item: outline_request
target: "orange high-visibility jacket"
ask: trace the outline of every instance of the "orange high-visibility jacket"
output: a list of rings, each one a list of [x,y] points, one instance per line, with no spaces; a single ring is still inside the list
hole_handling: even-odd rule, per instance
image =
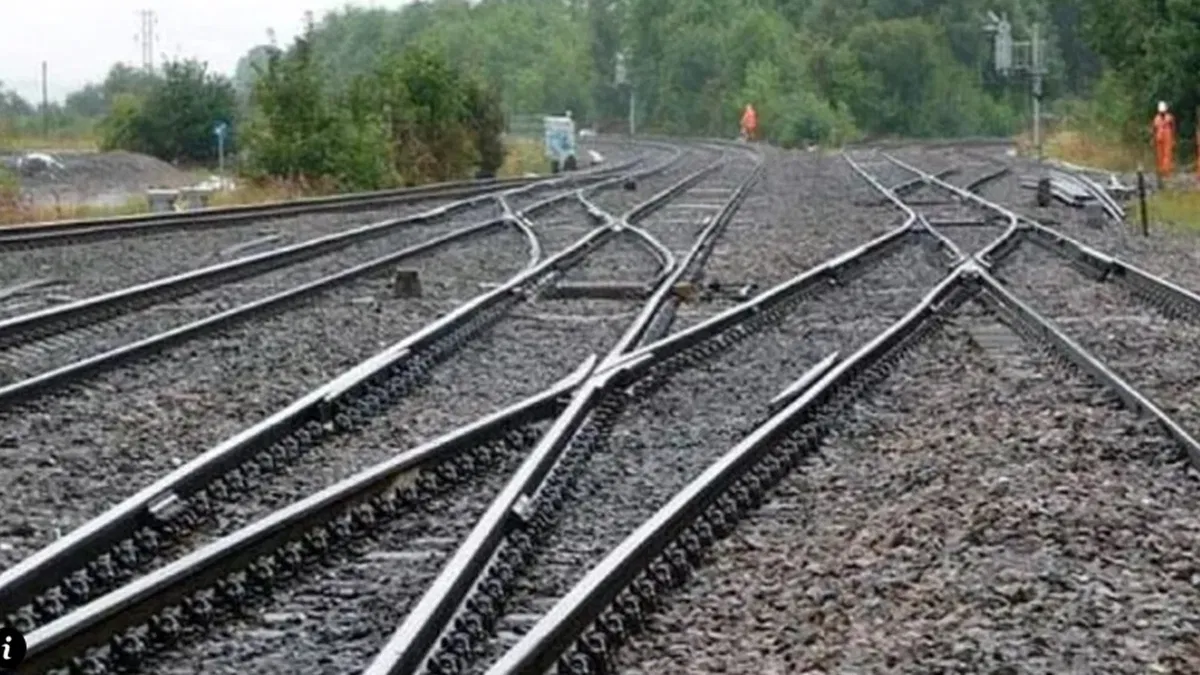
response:
[[[755,110],[751,105],[747,105],[741,119],[741,126],[743,130],[749,133],[753,133],[757,127],[757,118]]]
[[[1157,169],[1160,174],[1168,174],[1173,172],[1173,157],[1175,138],[1175,118],[1170,112],[1156,114],[1152,127],[1157,158]]]

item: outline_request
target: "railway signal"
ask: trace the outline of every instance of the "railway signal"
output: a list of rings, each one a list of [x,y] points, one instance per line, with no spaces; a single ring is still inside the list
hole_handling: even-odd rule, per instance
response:
[[[1043,95],[1043,79],[1046,73],[1046,67],[1044,61],[1044,46],[1041,39],[1039,23],[1034,22],[1031,28],[1031,39],[1026,41],[1014,41],[1012,37],[1012,26],[1006,15],[998,15],[990,10],[983,30],[993,35],[994,69],[1002,76],[1007,77],[1014,72],[1027,73],[1031,79],[1031,93],[1033,104],[1033,137],[1039,164],[1043,158],[1043,150],[1041,112],[1041,103]],[[1028,58],[1022,59],[1017,57],[1028,53]]]

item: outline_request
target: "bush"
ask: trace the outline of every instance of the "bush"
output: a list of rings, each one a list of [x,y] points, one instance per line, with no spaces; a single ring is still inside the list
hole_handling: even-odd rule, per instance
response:
[[[236,107],[233,87],[227,78],[208,72],[206,64],[193,60],[164,63],[162,77],[154,81],[144,99],[128,93],[116,96],[111,110],[101,123],[103,148],[144,152],[168,161],[210,161],[217,157],[217,144],[213,129],[218,122],[233,123]]]
[[[494,91],[462,73],[437,53],[414,48],[384,57],[375,71],[355,78],[338,93],[331,93],[323,82],[311,48],[310,33],[298,39],[287,53],[272,51],[256,79],[251,100],[253,114],[246,140],[246,162],[254,175],[279,177],[315,184],[331,184],[342,190],[375,189],[392,185],[451,180],[479,173],[494,174],[503,163],[505,152],[501,137],[505,124],[499,97]]]

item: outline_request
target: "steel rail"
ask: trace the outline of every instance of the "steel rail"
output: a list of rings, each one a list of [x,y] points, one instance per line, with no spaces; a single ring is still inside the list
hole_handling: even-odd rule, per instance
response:
[[[582,363],[576,371],[542,392],[366,469],[268,515],[193,552],[151,572],[28,634],[25,667],[35,672],[59,666],[91,647],[102,645],[123,630],[143,624],[152,617],[234,573],[276,553],[287,543],[296,541],[353,510],[366,506],[376,515],[386,493],[402,490],[410,478],[487,444],[503,440],[506,434],[532,423],[551,418],[562,406],[562,397],[586,380],[597,362],[594,355]]]
[[[212,208],[164,214],[149,214],[98,219],[84,219],[20,224],[0,227],[0,251],[41,246],[71,244],[108,237],[158,234],[179,229],[200,230],[244,224],[255,220],[285,216],[372,208],[444,198],[467,198],[547,180],[546,175],[533,178],[516,178],[453,182],[410,188],[299,199],[280,202]]]
[[[147,355],[238,321],[246,320],[357,278],[390,264],[424,253],[449,243],[478,235],[507,222],[503,217],[460,228],[452,232],[298,286],[162,332],[33,376],[20,381],[0,386],[0,407],[21,402],[44,391]],[[552,206],[556,203],[572,197],[574,193],[567,191],[533,203],[515,215],[521,217]],[[619,177],[605,182],[614,183],[621,181]]]
[[[460,331],[482,330],[490,312],[492,320],[499,318],[509,304],[519,301],[521,289],[558,269],[576,264],[614,232],[613,228],[598,228],[581,237],[575,244],[529,270],[517,274],[501,286],[480,295],[329,382],[323,384],[282,409],[214,447],[46,547],[0,575],[0,607],[20,607],[91,560],[130,537],[130,533],[147,528],[154,530],[177,523],[189,503],[195,503],[209,485],[261,453],[282,443],[306,447],[326,434],[352,429],[363,409],[370,411],[379,408],[381,382],[404,375],[405,370],[430,367],[439,344],[452,341]]]
[[[1193,467],[1200,468],[1200,444],[1178,423],[1149,398],[1060,330],[1053,321],[1042,316],[981,268],[977,273],[983,285],[981,297],[997,306],[997,313],[1009,318],[1010,322],[1041,341],[1057,348],[1062,357],[1114,392],[1128,407],[1146,414],[1153,418],[1180,447]]]
[[[547,181],[568,180],[579,176],[600,175],[645,161],[641,156],[620,165],[595,167],[576,172],[569,176],[539,176],[448,182],[415,187],[305,198],[269,203],[207,208],[193,211],[19,224],[0,227],[0,251],[32,247],[78,243],[92,239],[132,235],[155,234],[180,229],[208,229],[247,223],[255,220],[285,216],[364,209],[430,200],[477,196],[506,189],[517,188]],[[634,145],[654,147],[671,147],[665,144],[633,141]]]
[[[1002,234],[981,250],[975,253],[973,257],[986,267],[989,260],[998,252],[1003,250],[1013,240],[1021,226],[1023,218],[1014,212],[986,199],[975,193],[941,180],[925,171],[899,160],[892,156],[885,153],[881,153],[885,159],[902,168],[924,178],[933,185],[956,195],[981,207],[998,213],[1008,220],[1008,226]]]
[[[919,177],[914,177],[897,184],[888,189],[896,196],[907,196],[921,187],[926,185],[925,181]],[[961,172],[961,167],[952,167],[933,174],[940,178],[944,179]]]
[[[843,158],[857,174],[867,182],[870,186],[884,195],[884,201],[892,203],[906,215],[906,222],[912,223],[938,240],[940,244],[954,256],[956,262],[962,262],[969,257],[950,239],[939,230],[931,225],[923,215],[919,214],[901,198],[894,188],[888,188],[851,158],[848,153],[843,153]],[[918,176],[910,180],[922,185],[927,185],[922,176]],[[945,177],[938,174],[934,176]]]
[[[749,175],[734,191],[715,218],[700,232],[695,243],[676,269],[659,282],[648,303],[626,332],[620,337],[606,363],[616,362],[615,355],[623,356],[640,345],[662,338],[668,331],[680,299],[675,294],[675,287],[686,279],[692,281],[697,279],[718,240],[747,196],[751,188],[761,179],[764,165],[759,161]]]
[[[1162,277],[1155,275],[1119,258],[1105,254],[1064,234],[1032,222],[1024,231],[1027,238],[1068,260],[1080,262],[1092,268],[1098,281],[1112,280],[1126,285],[1136,294],[1174,316],[1186,318],[1193,321],[1200,320],[1200,295]]]
[[[1013,251],[1023,237],[1043,246],[1072,262],[1086,266],[1098,282],[1112,279],[1127,284],[1130,289],[1166,312],[1196,320],[1200,318],[1200,296],[1164,278],[1152,274],[1118,258],[1104,254],[1062,233],[1049,228],[1033,219],[1019,214],[1005,207],[946,183],[933,179],[944,188],[971,200],[985,209],[998,213],[1013,223],[1000,237],[973,257],[987,270]],[[921,170],[885,155],[887,159],[918,175],[929,175]]]
[[[347,401],[359,396],[368,399],[384,386],[386,375],[420,352],[419,344],[446,337],[447,325],[459,323],[488,303],[514,295],[523,283],[535,280],[561,261],[579,259],[616,230],[610,227],[594,230],[581,238],[577,244],[540,265],[537,270],[519,275],[502,287],[485,294],[417,333],[390,347],[298,400],[292,406],[242,433],[151,486],[82,528],[106,526],[113,531],[112,512],[124,509],[124,521],[140,516],[160,517],[163,511],[169,509],[176,514],[186,482],[196,483],[198,470],[209,474],[220,473],[220,468],[213,465],[222,463],[228,468],[231,452],[245,452],[248,441],[270,433],[269,441],[276,440],[286,430],[280,428],[300,426],[303,417],[326,424],[332,421],[335,426],[353,426],[355,420],[347,418]],[[75,640],[81,634],[95,636],[95,631],[72,628],[73,623],[63,624],[56,621],[46,625],[64,626]],[[33,568],[29,572],[46,573],[46,564],[57,565],[61,576],[63,561],[60,557],[42,561],[41,569]],[[109,542],[136,527],[135,523],[108,533]],[[666,190],[651,199],[670,198],[677,190]],[[694,181],[703,170],[683,179],[679,184],[686,185]],[[67,536],[79,539],[79,529]],[[91,614],[79,615],[78,611],[68,616],[87,617]],[[56,543],[36,556],[58,547]],[[56,641],[61,633],[51,635],[51,641]],[[0,582],[0,593],[8,587]],[[589,371],[594,365],[594,361],[587,366]],[[85,542],[75,541],[77,547]]]
[[[191,270],[0,321],[0,347],[9,348],[65,331],[82,324],[102,320],[161,302],[192,294],[210,288],[265,273],[275,269],[338,251],[354,244],[384,236],[401,227],[424,223],[457,212],[470,209],[495,197],[489,194],[463,200],[410,216],[390,219],[335,233],[201,268]],[[544,186],[553,186],[566,180],[546,181]]]
[[[439,637],[446,629],[497,552],[510,528],[522,520],[520,504],[536,499],[547,478],[557,469],[564,451],[594,413],[603,395],[608,391],[624,355],[639,341],[665,301],[671,284],[688,266],[688,261],[700,250],[698,244],[669,277],[663,281],[642,310],[597,367],[598,372],[578,389],[567,406],[530,452],[466,537],[434,581],[376,656],[367,673],[411,673],[429,657]],[[679,189],[664,190],[654,197],[660,200],[681,192],[725,163],[723,157],[700,171],[698,178]],[[735,209],[749,181],[758,179],[757,167],[722,208],[721,217]],[[642,203],[623,218],[622,222],[649,215],[658,205]]]
[[[874,239],[815,266],[761,293],[753,298],[683,330],[630,351],[622,361],[607,369],[598,369],[598,375],[620,371],[626,380],[641,377],[650,366],[666,357],[686,351],[758,316],[766,316],[800,295],[823,286],[834,285],[853,273],[854,268],[861,267],[903,244],[913,233],[913,223],[906,222]]]
[[[451,243],[481,235],[511,222],[503,217],[468,226],[292,288],[114,348],[102,353],[0,387],[0,408],[23,403],[42,393],[94,374],[146,356],[242,320],[247,320],[356,279],[393,264],[431,251]]]
[[[334,380],[318,386],[289,405],[212,448],[0,574],[0,607],[19,607],[32,600],[37,593],[54,584],[143,527],[159,527],[175,519],[177,506],[195,498],[207,485],[276,443],[315,424],[308,435],[322,436],[332,418],[341,412],[342,398],[349,398],[420,356],[415,353],[467,324],[472,317],[515,296],[516,289],[550,269],[577,259],[599,244],[607,232],[595,229],[572,246],[533,269],[521,273],[503,285],[476,298],[348,371]],[[329,395],[331,387],[335,388],[336,396]]]
[[[695,563],[699,545],[711,543],[718,522],[730,523],[739,507],[746,508],[764,487],[780,477],[794,459],[778,459],[764,470],[768,453],[787,440],[806,418],[815,417],[837,391],[890,355],[919,338],[928,322],[962,299],[966,266],[955,269],[900,320],[834,367],[781,410],[770,417],[690,483],[597,564],[512,648],[487,670],[487,675],[546,673],[639,575],[651,568],[654,590],[662,591],[672,580],[684,578],[686,568]],[[594,671],[581,664],[580,672],[599,672],[604,654],[586,654]],[[613,644],[612,638],[584,640],[593,651],[603,651]],[[668,551],[669,545],[681,537],[695,542],[687,544],[689,550]],[[622,620],[608,624],[620,633]],[[722,495],[739,492],[733,499]],[[703,517],[707,522],[695,525]]]
[[[801,424],[806,411],[815,414],[823,396],[858,361],[861,370],[884,355],[877,352],[873,360],[864,353],[880,346],[882,336],[836,367],[786,408],[755,431],[676,496],[603,559],[518,642],[487,671],[487,675],[503,675],[546,672],[559,661],[571,672],[601,672],[609,656],[630,626],[642,622],[652,595],[684,580],[699,561],[699,549],[727,530],[736,511],[751,506],[759,493],[782,476],[797,457],[777,459],[753,476],[755,466]],[[1005,288],[974,261],[960,267],[921,303],[927,310],[937,306],[939,294],[945,307],[950,284],[969,282],[1000,319],[1026,338],[1050,346],[1063,358],[1111,390],[1129,406],[1150,414],[1183,449],[1194,466],[1200,459],[1200,444],[1159,408]],[[922,320],[919,306],[895,326]],[[731,492],[735,495],[721,508],[719,498]],[[574,659],[568,662],[559,660],[575,647]],[[793,449],[793,456],[805,450],[803,446]],[[616,612],[604,615],[615,604]]]

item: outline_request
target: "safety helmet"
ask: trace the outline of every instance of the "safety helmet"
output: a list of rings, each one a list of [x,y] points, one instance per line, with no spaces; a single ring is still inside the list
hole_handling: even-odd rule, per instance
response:
[[[1168,108],[1166,101],[1160,101],[1158,104],[1158,112],[1163,113],[1167,112]]]

